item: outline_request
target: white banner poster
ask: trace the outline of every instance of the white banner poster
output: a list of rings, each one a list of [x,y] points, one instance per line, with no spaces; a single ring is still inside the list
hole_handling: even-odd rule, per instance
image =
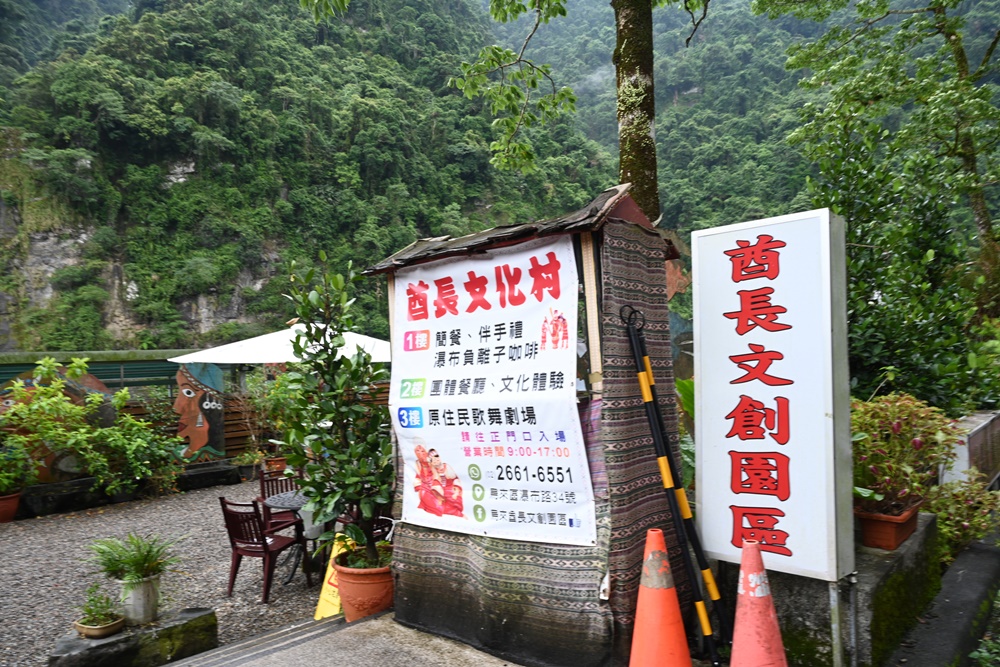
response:
[[[434,262],[397,271],[395,279],[390,409],[404,467],[403,521],[440,529],[516,540],[592,546],[596,539],[593,494],[576,402],[577,319],[578,279],[571,238],[562,237],[554,241],[527,244],[472,257]]]

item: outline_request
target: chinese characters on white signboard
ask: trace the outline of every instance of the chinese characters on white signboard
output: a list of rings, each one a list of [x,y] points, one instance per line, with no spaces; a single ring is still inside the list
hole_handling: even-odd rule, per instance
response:
[[[853,543],[851,533],[851,473],[847,371],[843,223],[826,209],[701,231],[693,233],[697,478],[697,517],[704,546],[711,557],[738,563],[743,539],[760,541],[767,568],[834,582],[853,569]]]
[[[596,534],[592,488],[576,403],[577,316],[578,280],[571,238],[562,238],[455,260],[443,260],[400,270],[395,274],[390,409],[404,467],[403,521],[434,528],[517,540],[582,545],[595,544]]]

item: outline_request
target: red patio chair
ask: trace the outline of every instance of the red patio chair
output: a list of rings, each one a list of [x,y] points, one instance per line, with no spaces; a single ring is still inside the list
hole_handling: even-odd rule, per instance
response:
[[[298,543],[305,554],[306,544],[300,520],[274,526],[266,530],[261,510],[257,502],[241,503],[227,501],[224,497],[219,497],[232,550],[232,556],[227,595],[231,597],[235,579],[244,556],[263,559],[263,603],[268,603],[269,594],[278,555]],[[276,532],[290,527],[295,527],[295,536],[280,535]],[[307,585],[312,586],[310,571],[306,568]]]
[[[298,489],[293,477],[286,476],[284,471],[263,471],[259,477],[261,494],[258,500],[262,505],[267,498],[277,494]],[[264,513],[265,524],[271,530],[276,524],[284,524],[298,520],[299,516],[296,512],[289,510],[269,510]]]

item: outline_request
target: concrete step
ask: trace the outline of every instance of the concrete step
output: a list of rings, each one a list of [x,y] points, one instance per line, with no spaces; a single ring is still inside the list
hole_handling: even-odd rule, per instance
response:
[[[305,620],[288,625],[239,642],[232,643],[171,664],[204,667],[221,667],[229,665],[245,665],[253,661],[303,642],[307,642],[346,624],[341,614],[318,621]]]
[[[481,652],[468,645],[436,635],[431,635],[395,622],[390,610],[347,625],[340,616],[317,622],[303,622],[238,643],[219,648],[170,665],[196,665],[200,667],[236,666],[243,667],[273,667],[277,665],[350,665],[354,667],[413,667],[417,665],[457,667],[523,667],[518,664]]]

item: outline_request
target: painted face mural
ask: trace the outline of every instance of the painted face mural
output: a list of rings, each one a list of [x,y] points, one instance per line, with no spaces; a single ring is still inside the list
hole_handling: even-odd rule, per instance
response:
[[[181,366],[176,375],[179,389],[172,409],[180,416],[177,433],[178,437],[187,439],[188,443],[178,454],[180,458],[190,461],[224,456],[224,407],[221,388],[221,373],[216,366],[208,364],[192,364],[188,366]]]

